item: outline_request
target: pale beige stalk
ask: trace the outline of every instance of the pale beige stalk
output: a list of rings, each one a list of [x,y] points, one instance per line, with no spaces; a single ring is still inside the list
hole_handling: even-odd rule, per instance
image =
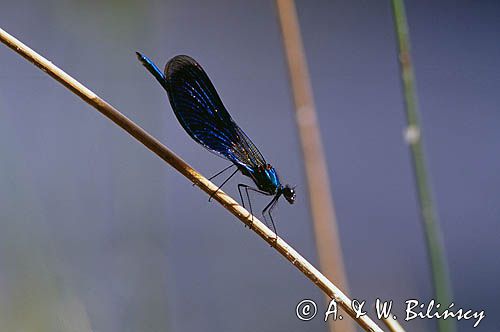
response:
[[[343,291],[348,291],[348,284],[345,272],[333,198],[330,188],[330,182],[316,114],[309,74],[298,21],[294,0],[276,0],[284,44],[296,112],[296,121],[300,137],[307,181],[310,206],[320,268],[328,279],[334,281]],[[329,331],[355,332],[355,326],[348,320],[337,321],[329,320]]]
[[[295,4],[293,0],[276,0],[281,27],[296,111],[296,120],[299,132],[303,153],[307,179],[309,197],[320,267],[327,277],[342,289],[348,292],[348,285],[343,262],[341,247],[334,206],[334,200],[330,190],[330,183],[321,140],[305,53],[303,46]],[[355,331],[354,325],[347,321],[330,322],[330,331]],[[404,331],[401,325],[391,317],[383,320],[391,332],[398,332]]]

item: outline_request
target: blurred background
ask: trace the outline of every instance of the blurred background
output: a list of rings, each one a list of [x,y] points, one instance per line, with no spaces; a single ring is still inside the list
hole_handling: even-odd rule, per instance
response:
[[[327,331],[321,315],[306,323],[295,318],[295,305],[305,298],[314,299],[323,311],[323,296],[307,279],[232,216],[149,151],[42,72],[2,45],[0,51],[0,331]],[[189,139],[175,118],[163,90],[137,61],[134,51],[142,51],[162,67],[174,55],[187,53],[199,61],[210,76],[230,113],[275,167],[285,183],[297,184],[298,198],[294,206],[282,203],[274,214],[280,235],[313,263],[317,261],[286,62],[274,1],[123,0],[119,1],[21,0],[1,2],[0,26],[67,71],[167,145],[204,175],[211,175],[228,165]],[[372,303],[375,298],[394,299],[394,312],[402,317],[405,299],[431,300],[432,291],[409,154],[403,138],[405,120],[393,20],[389,1],[296,1],[330,175],[351,296]],[[425,146],[449,262],[456,306],[485,311],[486,317],[476,330],[499,331],[500,221],[500,94],[500,3],[496,1],[406,1]],[[402,324],[410,331],[435,330],[435,321],[417,320]],[[240,175],[223,189],[237,198],[236,183],[249,181]],[[459,321],[458,331],[472,331],[473,321]],[[264,206],[268,198],[254,198],[254,206]]]

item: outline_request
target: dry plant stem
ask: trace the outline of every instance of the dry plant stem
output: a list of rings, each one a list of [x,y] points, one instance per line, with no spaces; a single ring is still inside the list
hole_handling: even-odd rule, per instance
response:
[[[429,177],[427,171],[421,133],[415,81],[411,59],[408,27],[403,0],[393,0],[392,4],[399,49],[399,56],[408,127],[407,132],[407,142],[409,143],[413,164],[421,215],[430,262],[436,301],[440,303],[442,308],[447,307],[452,301],[451,288],[447,264],[437,213],[434,207]],[[450,332],[456,330],[455,320],[449,319],[440,319],[436,321],[440,332]]]
[[[398,321],[394,319],[390,314],[389,317],[387,319],[383,319],[384,324],[386,325],[390,332],[403,332],[405,331]]]
[[[330,188],[330,182],[319,129],[305,54],[302,41],[294,0],[277,0],[276,2],[287,60],[296,113],[296,121],[304,160],[313,225],[320,268],[330,280],[334,281],[341,289],[348,291],[348,284],[345,272],[332,194]],[[355,332],[355,326],[349,320],[335,321],[330,320],[329,325],[330,332],[338,331],[349,332]]]
[[[173,167],[206,193],[210,195],[216,190],[216,186],[196,171],[156,139],[80,83],[60,69],[0,28],[0,41],[44,71],[92,106],[143,144],[154,153]],[[366,315],[356,318],[356,314],[351,305],[351,300],[296,251],[280,238],[275,242],[275,234],[259,220],[242,207],[234,200],[221,190],[212,197],[230,212],[247,225],[256,233],[280,253],[299,270],[331,298],[336,300],[339,305],[366,331],[382,331],[380,327]]]

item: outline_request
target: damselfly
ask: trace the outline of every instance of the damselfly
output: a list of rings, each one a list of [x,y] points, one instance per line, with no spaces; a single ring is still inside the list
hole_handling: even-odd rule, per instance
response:
[[[227,111],[206,73],[198,63],[190,57],[185,55],[176,56],[168,62],[163,73],[147,56],[137,53],[138,58],[147,69],[154,76],[167,92],[171,106],[178,120],[187,133],[198,143],[219,156],[230,161],[232,164],[220,172],[214,175],[210,180],[232,167],[236,167],[235,171],[222,183],[214,194],[231,178],[239,171],[244,175],[251,178],[258,188],[254,188],[245,184],[238,184],[238,189],[244,208],[245,204],[241,190],[245,191],[251,214],[252,208],[248,190],[270,196],[274,196],[261,213],[267,223],[266,213],[268,215],[272,226],[276,233],[276,228],[271,213],[282,194],[290,204],[294,203],[296,195],[294,188],[287,185],[282,185],[275,169],[265,159],[250,139],[235,122]]]

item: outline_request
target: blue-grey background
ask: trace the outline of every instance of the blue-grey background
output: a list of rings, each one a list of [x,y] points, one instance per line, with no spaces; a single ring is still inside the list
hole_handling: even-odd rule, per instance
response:
[[[2,45],[0,52],[0,331],[326,331],[322,318],[302,323],[294,316],[295,306],[302,298],[313,298],[322,306],[322,294],[302,275],[232,216],[137,142],[39,70]],[[141,50],[162,66],[175,54],[190,54],[204,66],[232,115],[281,174],[283,181],[298,185],[298,203],[292,207],[283,202],[274,214],[281,235],[306,257],[316,262],[303,170],[281,37],[274,1],[195,1],[125,0],[119,1],[1,0],[0,25],[80,80],[179,154],[203,174],[211,175],[228,164],[194,143],[177,123],[163,90],[136,60],[134,51]],[[428,302],[432,294],[408,151],[403,139],[405,121],[390,1],[296,1],[329,168],[352,296],[372,302],[375,298],[394,299],[397,313],[402,313],[404,300],[413,298]],[[487,311],[478,331],[499,331],[500,167],[500,7],[497,1],[406,1],[426,150],[440,216],[457,306]],[[417,320],[404,324],[409,331],[434,330],[434,322]],[[459,331],[472,331],[472,321],[458,322]],[[242,176],[224,188],[233,195]]]

